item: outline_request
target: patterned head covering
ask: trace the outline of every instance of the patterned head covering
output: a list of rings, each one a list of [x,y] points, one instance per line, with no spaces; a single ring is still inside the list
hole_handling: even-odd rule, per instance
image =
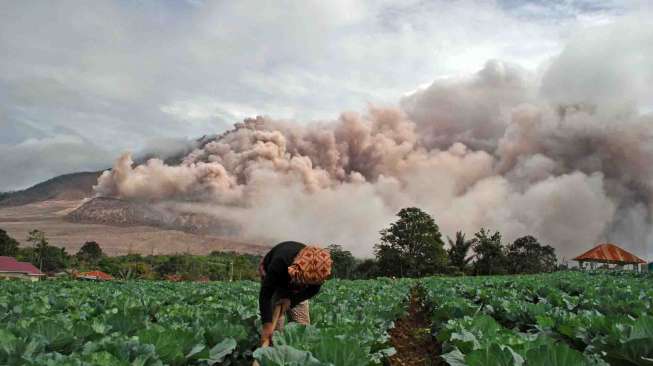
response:
[[[288,272],[291,278],[295,282],[305,284],[320,284],[324,282],[331,273],[332,261],[329,251],[315,246],[306,246],[297,254],[291,266],[288,267]]]

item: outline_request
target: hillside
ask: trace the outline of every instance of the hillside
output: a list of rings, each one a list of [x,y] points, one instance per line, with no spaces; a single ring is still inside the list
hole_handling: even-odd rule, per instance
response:
[[[18,206],[0,207],[0,228],[6,230],[9,235],[19,241],[21,245],[30,245],[26,240],[30,230],[37,229],[44,231],[52,245],[66,248],[68,253],[76,253],[85,241],[97,241],[108,255],[124,255],[129,253],[156,254],[188,253],[206,255],[213,251],[232,251],[240,253],[260,254],[265,253],[268,247],[262,244],[266,241],[245,240],[231,236],[200,233],[156,225],[137,224],[134,218],[147,217],[150,211],[146,208],[130,205],[123,206],[124,202],[119,201],[111,203],[99,201],[88,206],[82,211],[90,217],[91,209],[101,202],[113,218],[105,223],[74,222],[67,216],[89,202],[52,200]],[[98,219],[104,215],[100,210]]]
[[[97,179],[102,171],[94,172],[83,172],[61,175],[38,184],[24,190],[4,193],[0,197],[0,207],[19,206],[49,200],[77,200],[89,197],[93,195],[93,185],[97,184]]]
[[[150,204],[146,202],[128,201],[114,198],[96,197],[86,202],[66,215],[65,220],[76,223],[99,224],[121,226],[149,226],[167,229],[178,230],[189,233],[214,234],[233,237],[238,235],[239,230],[236,224],[217,219],[207,215],[179,210],[174,204]]]

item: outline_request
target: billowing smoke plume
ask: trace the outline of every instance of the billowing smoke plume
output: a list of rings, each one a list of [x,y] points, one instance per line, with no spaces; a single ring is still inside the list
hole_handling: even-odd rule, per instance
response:
[[[447,236],[461,229],[470,235],[482,227],[501,231],[507,241],[528,233],[557,248],[560,255],[568,258],[603,240],[614,241],[642,256],[652,255],[653,163],[653,116],[640,111],[642,97],[647,95],[638,82],[635,91],[627,90],[632,73],[651,79],[652,41],[650,33],[631,42],[648,58],[643,67],[622,67],[628,52],[600,61],[592,57],[610,47],[601,36],[577,39],[539,77],[510,64],[492,60],[478,73],[462,80],[439,81],[402,99],[399,107],[373,107],[365,114],[343,113],[338,120],[318,122],[303,125],[261,117],[237,123],[232,130],[212,138],[206,138],[178,165],[167,165],[156,158],[136,167],[128,154],[119,159],[112,170],[104,173],[95,188],[99,195],[160,202],[176,202],[180,210],[200,212],[240,223],[243,237],[271,240],[294,239],[310,242],[342,244],[358,255],[369,255],[381,229],[387,226],[401,207],[418,206],[431,214]],[[579,67],[577,63],[589,63],[591,67]]]

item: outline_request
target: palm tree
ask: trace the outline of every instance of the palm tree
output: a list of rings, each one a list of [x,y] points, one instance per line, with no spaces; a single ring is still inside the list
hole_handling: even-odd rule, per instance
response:
[[[447,237],[448,242],[450,247],[447,252],[448,252],[449,264],[463,271],[467,265],[473,258],[473,256],[468,257],[468,253],[470,249],[473,245],[477,239],[466,240],[464,232],[458,231],[456,234],[455,240],[453,240],[449,237]]]

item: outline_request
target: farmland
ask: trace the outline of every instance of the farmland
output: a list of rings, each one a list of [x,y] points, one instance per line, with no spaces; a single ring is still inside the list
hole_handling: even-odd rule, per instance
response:
[[[433,344],[443,356],[426,364],[477,365],[653,365],[653,281],[647,276],[562,272],[542,275],[493,277],[437,277],[418,279],[349,281],[331,280],[311,303],[312,326],[287,325],[283,333],[275,333],[273,348],[257,349],[259,320],[257,306],[258,284],[254,282],[212,283],[122,282],[97,283],[60,281],[33,283],[9,281],[0,282],[0,364],[45,365],[250,365],[254,357],[263,365],[364,365],[383,364],[395,351],[389,333],[397,320],[408,316],[408,304],[419,303],[428,317],[427,331],[433,335]]]

